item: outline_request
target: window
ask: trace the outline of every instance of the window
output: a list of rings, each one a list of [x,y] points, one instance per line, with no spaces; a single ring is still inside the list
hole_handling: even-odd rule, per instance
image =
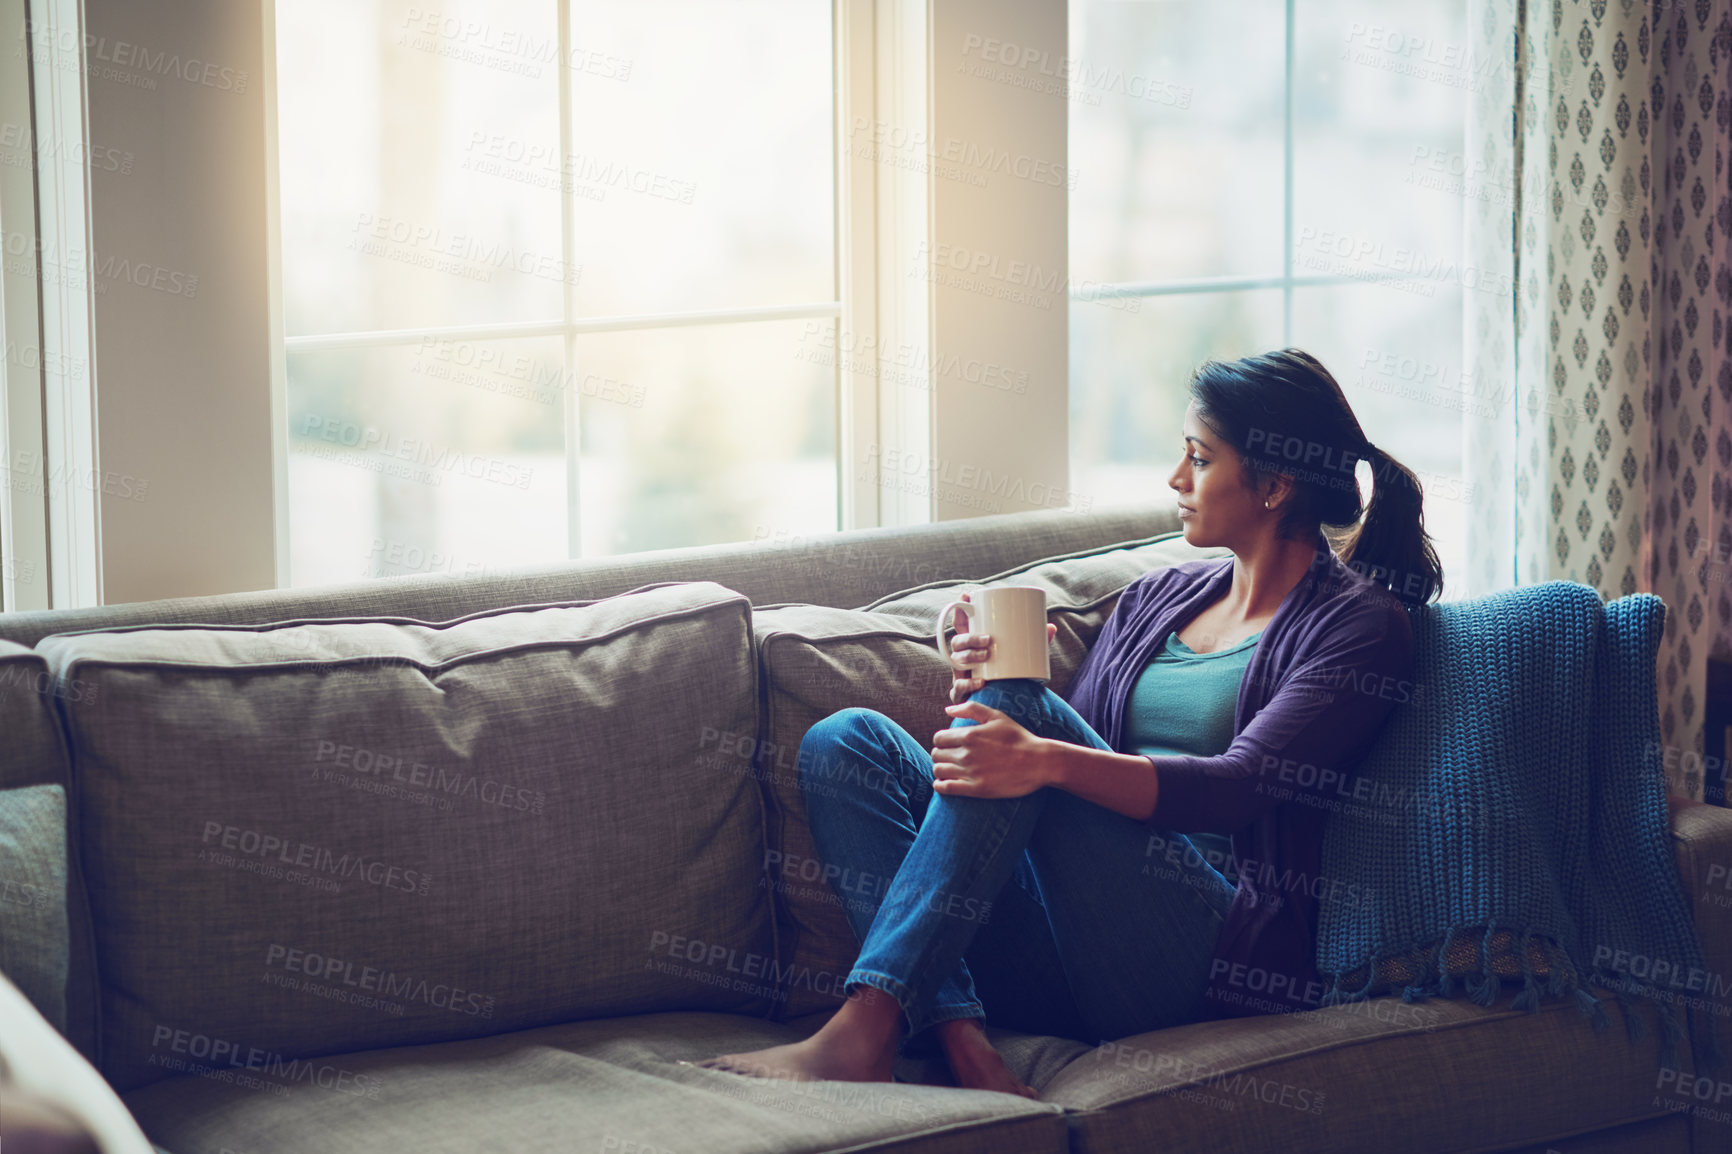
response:
[[[1396,9],[1362,0],[1252,0],[1228,6],[1201,0],[1071,0],[1068,75],[1070,165],[1079,175],[1070,199],[1072,487],[1094,494],[1096,507],[1169,498],[1191,370],[1206,357],[1232,358],[1293,344],[1315,353],[1334,374],[1371,438],[1415,471],[1426,490],[1426,522],[1448,574],[1460,574],[1466,507],[1460,463],[1464,293],[1482,288],[1461,256],[1466,198],[1509,194],[1463,159],[1467,103],[1489,60],[1464,48],[1465,5],[1458,0],[1419,0]]]
[[[517,0],[414,6],[388,1],[296,0],[276,5],[281,295],[286,369],[289,576],[295,585],[415,572],[468,574],[560,558],[749,539],[769,527],[818,533],[838,528],[837,379],[831,349],[838,316],[832,6],[822,0]]]

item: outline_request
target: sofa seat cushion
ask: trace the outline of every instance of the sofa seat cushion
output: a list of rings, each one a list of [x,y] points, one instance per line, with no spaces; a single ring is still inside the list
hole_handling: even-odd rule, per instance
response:
[[[746,599],[712,582],[655,586],[593,603],[498,610],[436,625],[393,619],[285,623],[277,626],[152,628],[48,637],[40,645],[58,676],[95,685],[97,706],[62,698],[71,750],[80,854],[87,878],[103,989],[103,1073],[123,1091],[172,1074],[178,1063],[237,1053],[289,1058],[482,1035],[596,1016],[683,1008],[767,1014],[774,931],[760,877],[764,831],[762,803],[750,776],[717,772],[703,757],[711,733],[754,733],[757,690]]]
[[[971,582],[941,580],[904,591],[857,610],[801,605],[760,608],[752,614],[765,690],[763,733],[756,746],[739,743],[717,752],[719,762],[750,763],[770,803],[772,827],[765,882],[775,891],[785,994],[776,1011],[782,1021],[841,1003],[843,982],[859,948],[830,884],[811,838],[799,778],[799,743],[813,723],[843,708],[858,706],[879,709],[921,741],[950,723],[944,711],[953,678],[950,665],[938,654],[934,636],[937,612],[964,589],[993,584],[1035,585],[1047,591],[1048,620],[1058,627],[1052,651],[1052,687],[1062,694],[1126,586],[1144,574],[1180,562],[1229,555],[1225,549],[1197,549],[1175,533],[1156,538],[1042,561]]]
[[[1058,1107],[1009,1095],[914,1084],[774,1081],[676,1064],[796,1040],[808,1031],[735,1015],[681,1012],[579,1022],[466,1041],[347,1054],[316,1060],[316,1069],[217,1070],[153,1085],[126,1096],[126,1103],[154,1143],[177,1154],[274,1154],[356,1154],[592,1151],[614,1154],[714,1154],[859,1150],[956,1154],[1058,1154],[1066,1149],[1065,1119]]]
[[[1628,1042],[1621,1012],[1607,995],[1611,1028],[1597,1034],[1572,999],[1547,1001],[1533,1014],[1509,1009],[1512,990],[1489,1009],[1455,998],[1403,1003],[1396,996],[1306,1012],[1196,1023],[1121,1039],[1082,1054],[1039,1088],[1042,1100],[1072,1110],[1073,1152],[1087,1154],[1157,1147],[1165,1151],[1246,1154],[1278,1148],[1284,1151],[1398,1150],[1411,1154],[1501,1150],[1551,1142],[1564,1136],[1688,1112],[1693,1102],[1663,1085],[1651,1009],[1642,1041]]]
[[[1691,1099],[1657,1083],[1656,1036],[1629,1043],[1613,1002],[1611,1031],[1598,1035],[1571,1003],[1548,1002],[1534,1015],[1447,998],[1408,1005],[1388,996],[1357,1006],[1192,1024],[1094,1046],[989,1027],[988,1035],[1012,1072],[1040,1092],[1039,1101],[953,1088],[941,1057],[898,1059],[896,1084],[774,1082],[673,1064],[809,1037],[829,1015],[821,1010],[782,1024],[724,1014],[681,1012],[579,1022],[467,1041],[348,1054],[275,1067],[212,1069],[131,1092],[124,1100],[153,1142],[178,1154],[383,1151],[592,1150],[634,1154],[749,1151],[1066,1151],[1087,1154],[1157,1149],[1175,1154],[1397,1150],[1427,1154],[1461,1151],[1577,1150],[1570,1136],[1598,1132],[1642,1136],[1633,1144],[1586,1148],[1687,1152]]]

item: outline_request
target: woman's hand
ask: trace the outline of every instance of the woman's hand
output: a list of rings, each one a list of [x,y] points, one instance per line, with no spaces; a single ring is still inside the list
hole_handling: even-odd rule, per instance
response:
[[[954,666],[960,662],[963,667],[955,670],[955,678],[950,690],[950,699],[953,704],[962,702],[985,685],[984,679],[974,676],[968,666],[985,662],[990,658],[991,644],[991,635],[957,632],[952,639],[950,645]],[[1049,622],[1046,626],[1049,645],[1056,636],[1056,625]],[[960,595],[960,600],[969,601],[969,594],[965,592]]]
[[[1036,736],[1003,712],[971,701],[945,707],[950,716],[977,721],[977,725],[944,729],[935,733],[932,753],[935,791],[943,795],[989,798],[1015,798],[1031,793],[1057,780],[1056,742]]]

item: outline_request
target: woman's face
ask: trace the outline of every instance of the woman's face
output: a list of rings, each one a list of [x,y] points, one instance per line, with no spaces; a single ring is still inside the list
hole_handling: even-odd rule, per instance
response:
[[[1242,477],[1241,456],[1198,419],[1195,401],[1187,407],[1183,425],[1182,459],[1168,480],[1177,496],[1185,541],[1198,547],[1233,546],[1249,538],[1256,526],[1273,517],[1274,512],[1263,507],[1263,498],[1246,486]]]

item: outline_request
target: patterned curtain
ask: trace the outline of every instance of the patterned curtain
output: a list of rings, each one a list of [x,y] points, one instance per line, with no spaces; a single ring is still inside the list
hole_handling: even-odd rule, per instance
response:
[[[1480,287],[1464,311],[1465,349],[1478,401],[1466,426],[1465,464],[1476,502],[1469,516],[1469,595],[1555,578],[1589,583],[1608,599],[1643,590],[1663,597],[1669,611],[1659,659],[1660,724],[1673,792],[1703,797],[1703,752],[1703,718],[1707,657],[1732,656],[1732,169],[1732,0],[1470,0],[1471,58],[1477,61],[1466,138],[1484,184],[1468,215],[1465,259]]]

